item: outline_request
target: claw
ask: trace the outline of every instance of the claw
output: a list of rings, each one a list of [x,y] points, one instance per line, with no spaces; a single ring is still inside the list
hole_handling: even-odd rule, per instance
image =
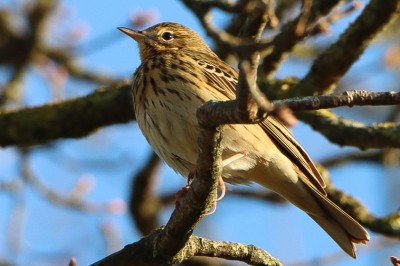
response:
[[[222,199],[223,198],[224,198],[226,190],[226,187],[222,177],[219,177],[219,186],[221,191],[221,195],[218,197],[216,201],[218,201]]]
[[[210,212],[209,210],[209,212],[205,214],[207,216],[212,214],[216,211],[217,207],[217,202],[215,201],[213,202],[211,207],[212,207]]]

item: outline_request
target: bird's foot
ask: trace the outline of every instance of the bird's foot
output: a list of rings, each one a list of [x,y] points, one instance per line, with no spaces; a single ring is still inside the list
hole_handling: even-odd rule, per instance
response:
[[[185,197],[190,186],[191,182],[195,177],[196,172],[197,168],[195,165],[194,168],[190,170],[189,174],[188,175],[188,184],[176,193],[176,200],[175,204],[178,209],[183,205],[182,199]],[[205,215],[210,215],[214,213],[216,211],[217,207],[217,201],[223,199],[226,193],[226,186],[224,182],[222,177],[220,175],[219,180],[219,187],[221,191],[221,195],[212,203],[212,209]],[[247,152],[240,152],[222,161],[222,167],[224,167],[229,164],[245,156]]]

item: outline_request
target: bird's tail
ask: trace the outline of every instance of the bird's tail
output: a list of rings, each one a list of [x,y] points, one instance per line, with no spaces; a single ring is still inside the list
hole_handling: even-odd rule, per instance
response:
[[[341,248],[349,255],[354,258],[356,258],[356,249],[354,243],[366,245],[366,242],[369,241],[370,237],[366,231],[361,225],[325,196],[321,194],[318,190],[312,186],[307,186],[318,203],[325,212],[324,216],[308,213],[309,216],[322,227]]]

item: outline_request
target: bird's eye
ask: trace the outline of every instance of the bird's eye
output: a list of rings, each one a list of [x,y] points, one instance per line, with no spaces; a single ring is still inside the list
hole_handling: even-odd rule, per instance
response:
[[[173,37],[173,36],[171,32],[165,32],[162,34],[162,38],[167,41],[168,41],[174,38]]]

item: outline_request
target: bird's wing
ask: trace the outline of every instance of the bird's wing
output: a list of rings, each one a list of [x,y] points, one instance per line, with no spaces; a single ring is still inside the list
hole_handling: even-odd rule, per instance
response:
[[[323,179],[310,158],[306,152],[297,140],[293,136],[289,130],[274,116],[270,116],[259,124],[265,131],[265,132],[271,136],[289,153],[292,158],[292,161],[303,171],[307,178],[304,182],[313,184],[313,186],[319,190],[323,195],[326,195],[325,189],[325,183]]]
[[[307,179],[301,178],[306,183],[311,184],[320,192],[324,195],[326,195],[325,189],[325,183],[323,179],[310,158],[303,148],[293,136],[286,126],[281,123],[275,116],[270,116],[259,124],[269,136],[273,138],[280,147],[284,149],[292,160],[304,173]],[[226,96],[228,101],[236,98],[236,87],[238,75],[237,71],[218,58],[198,53],[192,53],[199,65],[203,67],[204,73],[212,86]],[[213,84],[219,84],[218,88]]]
[[[238,81],[237,77],[238,77],[237,71],[227,64],[218,58],[213,56],[209,56],[205,54],[200,53],[196,53],[192,50],[189,54],[197,63],[201,68],[205,77],[207,78],[207,84],[212,87],[218,90],[222,95],[226,97],[225,101],[226,100],[234,100],[236,97],[236,85]],[[219,86],[215,86],[216,83]],[[221,98],[217,100],[222,100]]]

